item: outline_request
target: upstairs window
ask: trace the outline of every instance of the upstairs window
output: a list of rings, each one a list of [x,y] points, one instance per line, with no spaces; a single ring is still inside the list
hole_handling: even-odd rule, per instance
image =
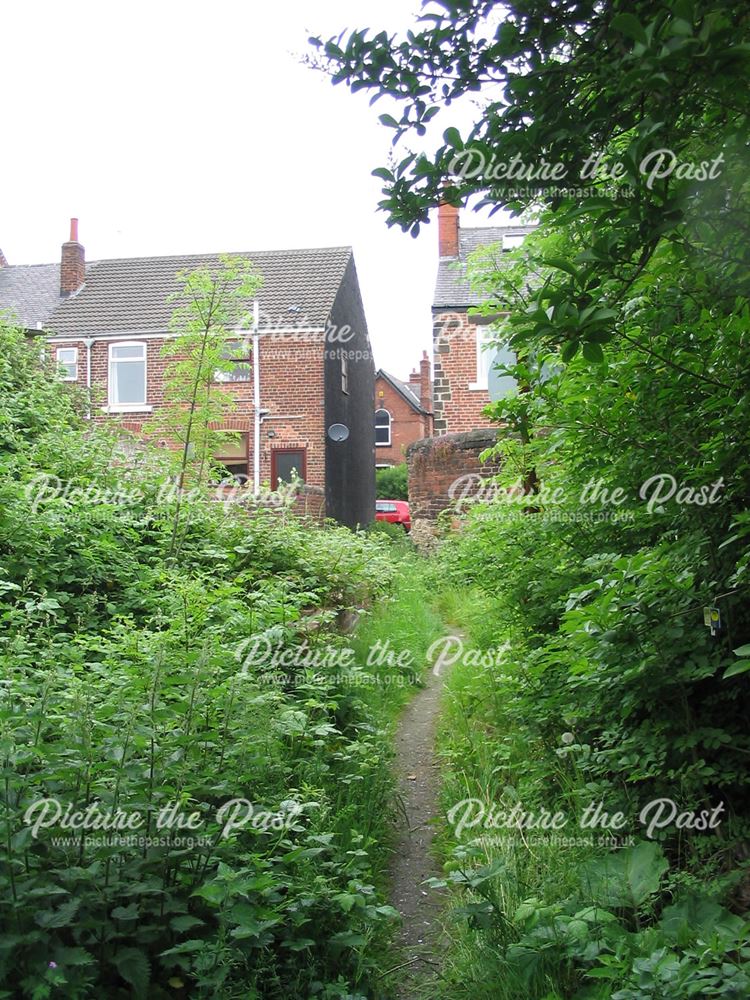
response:
[[[476,382],[470,385],[470,389],[479,389],[490,390],[490,395],[493,400],[498,400],[513,393],[517,386],[516,380],[512,376],[503,374],[496,369],[496,365],[511,366],[516,364],[515,354],[508,348],[504,346],[498,346],[494,340],[497,334],[485,327],[478,326],[476,346],[477,356],[477,375]]]
[[[135,408],[139,405],[146,406],[146,365],[147,349],[145,343],[122,343],[109,345],[109,402],[111,406]]]
[[[224,344],[222,348],[222,358],[226,361],[226,365],[214,372],[214,382],[221,383],[250,382],[252,373],[251,364],[251,348],[248,342],[240,340],[233,340]]]
[[[78,349],[74,347],[69,348],[58,348],[56,351],[56,362],[63,381],[76,381],[78,376]]]
[[[375,442],[376,446],[390,446],[391,442],[391,414],[386,410],[381,408],[375,411]]]
[[[349,390],[348,358],[342,353],[341,358],[341,388],[343,393],[348,394]]]

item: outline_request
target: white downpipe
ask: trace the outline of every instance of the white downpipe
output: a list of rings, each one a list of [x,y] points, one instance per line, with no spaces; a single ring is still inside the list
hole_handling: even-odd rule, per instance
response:
[[[260,488],[260,433],[261,421],[260,398],[260,370],[259,347],[259,304],[256,298],[253,304],[253,327],[252,331],[253,343],[253,382],[254,404],[254,432],[253,455],[253,480],[254,494],[259,496]]]
[[[92,377],[92,355],[91,353],[94,339],[89,337],[82,340],[87,351],[86,368],[87,403],[87,411],[86,418],[91,420],[91,391],[92,385],[91,381]]]

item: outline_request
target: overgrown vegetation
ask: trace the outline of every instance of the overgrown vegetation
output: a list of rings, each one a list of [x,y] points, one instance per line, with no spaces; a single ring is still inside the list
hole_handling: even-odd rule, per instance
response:
[[[478,940],[458,961],[467,996],[633,998],[746,995],[750,987],[748,837],[750,818],[747,763],[750,746],[745,718],[750,627],[747,598],[750,399],[739,374],[750,364],[750,312],[744,298],[729,295],[738,266],[707,252],[698,271],[691,256],[666,245],[656,253],[612,312],[622,339],[607,344],[606,355],[572,357],[539,334],[523,306],[531,284],[553,301],[556,288],[550,254],[573,260],[583,251],[579,232],[540,228],[511,266],[498,269],[491,251],[476,256],[474,278],[488,297],[488,308],[511,310],[497,337],[515,343],[520,361],[510,369],[523,389],[491,408],[503,429],[493,456],[505,465],[492,501],[472,504],[465,530],[442,549],[442,572],[465,596],[456,609],[481,649],[511,648],[480,671],[458,670],[445,751],[458,776],[450,777],[446,803],[473,796],[506,811],[517,801],[527,810],[562,810],[570,818],[563,834],[576,834],[591,802],[626,818],[621,828],[582,831],[595,836],[582,845],[523,843],[534,835],[495,829],[454,846],[454,879],[469,889],[468,918]],[[662,800],[659,824],[650,829],[643,813],[655,800]],[[636,337],[648,341],[651,363],[629,343]],[[711,630],[703,620],[711,608],[721,627]],[[467,589],[478,607],[467,609]]]
[[[405,38],[364,29],[314,44],[333,80],[391,102],[381,121],[400,143],[417,142],[374,172],[384,181],[382,207],[391,223],[416,234],[440,201],[527,214],[541,224],[518,251],[488,248],[473,261],[473,280],[495,318],[498,342],[515,352],[518,392],[490,409],[501,430],[497,454],[505,469],[495,502],[476,504],[463,531],[442,549],[440,578],[489,665],[458,667],[443,748],[448,761],[446,807],[469,796],[497,809],[564,810],[575,833],[591,802],[626,818],[613,844],[560,845],[552,838],[532,843],[529,830],[468,829],[452,846],[451,879],[463,888],[464,933],[445,996],[605,1000],[748,995],[748,737],[745,717],[750,647],[748,583],[750,400],[746,374],[750,365],[750,205],[746,180],[748,13],[744,3],[683,0],[590,3],[447,0],[425,4],[420,22]],[[457,129],[455,119],[433,143],[432,121],[473,100],[473,127]],[[672,800],[678,813],[649,832],[639,812],[655,799]]]
[[[252,512],[194,490],[181,494],[180,546],[172,546],[177,499],[171,462],[135,441],[80,419],[76,396],[39,365],[39,349],[17,331],[0,329],[0,752],[3,764],[0,830],[0,995],[35,997],[145,996],[351,998],[367,995],[378,950],[396,916],[381,896],[391,785],[386,725],[417,676],[404,672],[401,688],[385,684],[395,670],[366,664],[363,645],[337,660],[350,643],[339,627],[342,615],[365,614],[360,644],[403,627],[417,643],[434,628],[409,581],[398,581],[387,540],[331,526],[315,531],[280,512]]]

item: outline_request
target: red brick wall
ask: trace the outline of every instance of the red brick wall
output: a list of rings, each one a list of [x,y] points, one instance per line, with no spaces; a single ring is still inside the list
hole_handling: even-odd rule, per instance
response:
[[[271,482],[271,450],[275,448],[305,448],[307,452],[306,472],[309,485],[325,487],[324,372],[323,333],[312,335],[298,334],[289,337],[279,334],[260,336],[260,385],[261,407],[270,411],[261,423],[261,482]],[[93,396],[92,418],[98,421],[115,420],[137,433],[154,414],[146,411],[131,411],[123,413],[107,413],[109,344],[128,341],[142,342],[139,337],[96,339],[91,350],[91,361]],[[252,475],[253,413],[253,385],[252,381],[217,385],[216,390],[234,398],[235,412],[222,425],[222,429],[248,432],[250,444],[250,471]],[[162,354],[163,338],[144,339],[147,346],[147,402],[155,414],[163,404],[165,370],[172,359]],[[62,347],[78,347],[78,386],[86,386],[86,346],[80,341],[50,341],[51,352]]]
[[[434,365],[433,390],[434,434],[439,435],[464,432],[477,428],[490,428],[493,424],[481,413],[490,401],[487,389],[473,389],[469,386],[477,381],[477,323],[470,321],[468,313],[464,311],[435,311],[433,317],[433,347]]]
[[[70,295],[83,285],[85,278],[85,252],[84,247],[76,241],[72,240],[63,244],[61,252],[60,285],[60,290],[63,295]]]
[[[431,435],[431,416],[416,412],[392,386],[388,381],[379,376],[375,384],[375,409],[387,409],[391,415],[391,446],[376,445],[375,464],[399,464],[405,461],[406,449],[412,442]]]
[[[323,488],[312,486],[303,486],[295,497],[289,509],[293,516],[317,525],[322,525],[326,519],[325,500],[325,492]],[[243,509],[252,514],[260,508],[281,516],[287,510],[275,504],[266,503],[262,499],[256,504],[249,497],[243,504]],[[228,495],[230,498],[232,492],[228,491]]]
[[[458,512],[457,502],[465,495],[476,495],[480,477],[485,478],[497,474],[500,467],[496,464],[482,464],[479,460],[480,453],[495,443],[497,436],[497,429],[490,429],[430,438],[413,444],[408,453],[409,477],[408,481],[410,509],[413,525],[420,521],[435,522],[442,511],[452,508]]]

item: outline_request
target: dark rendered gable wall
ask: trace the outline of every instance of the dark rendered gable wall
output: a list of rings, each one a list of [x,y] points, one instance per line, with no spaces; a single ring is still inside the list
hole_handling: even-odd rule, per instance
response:
[[[326,435],[326,503],[327,515],[352,528],[373,521],[375,504],[374,381],[375,370],[353,257],[350,258],[330,316],[331,328],[325,346],[325,430],[334,423],[344,423],[349,429],[349,438],[344,442],[334,442]],[[341,390],[341,351],[346,352],[348,360],[348,395]],[[345,331],[347,326],[353,331],[349,340]],[[336,331],[343,332],[341,339],[336,339]]]

